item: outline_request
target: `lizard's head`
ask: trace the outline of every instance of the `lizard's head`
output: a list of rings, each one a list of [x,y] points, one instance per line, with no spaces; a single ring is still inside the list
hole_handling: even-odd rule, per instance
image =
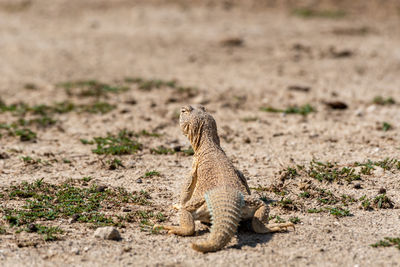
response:
[[[217,128],[216,123],[214,119],[206,110],[203,106],[192,106],[188,105],[181,108],[180,117],[179,123],[182,131],[185,136],[187,136],[192,145],[195,150],[200,146],[201,141],[206,138],[210,141],[215,143],[215,144],[219,145],[219,138],[217,132]]]

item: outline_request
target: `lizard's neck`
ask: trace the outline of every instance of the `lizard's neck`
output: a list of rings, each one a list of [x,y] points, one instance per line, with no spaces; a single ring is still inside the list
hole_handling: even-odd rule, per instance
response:
[[[190,140],[195,154],[199,154],[203,151],[207,150],[211,148],[215,148],[220,149],[220,142],[217,133],[211,132],[211,131],[207,129],[203,129],[200,133]]]

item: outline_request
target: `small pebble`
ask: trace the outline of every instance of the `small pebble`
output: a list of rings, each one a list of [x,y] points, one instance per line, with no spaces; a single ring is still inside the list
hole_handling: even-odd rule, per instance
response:
[[[95,232],[94,233],[94,237],[99,238],[106,240],[120,240],[121,238],[119,231],[115,228],[110,226],[106,227],[103,227],[97,228]]]
[[[29,231],[32,232],[36,232],[38,230],[35,224],[29,224],[28,227]]]
[[[355,185],[354,183],[354,188],[357,189],[361,189],[362,188],[360,183],[356,183]]]
[[[380,193],[378,194],[385,194],[387,192],[386,189],[382,187],[383,188],[380,188],[378,192]]]
[[[106,188],[107,190],[107,186],[105,185],[99,185],[96,189],[97,192],[104,192],[105,190]]]
[[[142,179],[140,178],[139,177],[136,181],[136,183],[140,184],[143,183]]]

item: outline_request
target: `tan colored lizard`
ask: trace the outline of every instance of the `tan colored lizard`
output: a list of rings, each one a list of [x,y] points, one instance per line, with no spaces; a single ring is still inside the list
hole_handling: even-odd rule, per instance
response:
[[[199,242],[192,243],[192,248],[201,252],[217,251],[225,246],[236,232],[239,222],[243,220],[251,220],[252,229],[258,233],[267,233],[285,230],[289,227],[294,227],[293,223],[286,223],[268,224],[269,209],[264,202],[250,195],[250,190],[243,174],[234,167],[220,146],[216,123],[213,117],[202,107],[185,106],[181,109],[180,118],[180,126],[183,132],[188,138],[194,150],[194,156],[191,173],[182,188],[180,204],[173,206],[179,210],[180,226],[154,225],[170,231],[168,233],[184,236],[190,236],[195,234],[195,219],[207,223],[212,222],[211,232],[207,240]]]

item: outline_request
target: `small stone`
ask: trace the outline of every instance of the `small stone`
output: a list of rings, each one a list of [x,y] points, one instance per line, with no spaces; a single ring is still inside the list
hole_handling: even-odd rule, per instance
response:
[[[71,250],[71,254],[72,253],[76,255],[79,255],[80,254],[80,250],[79,249],[75,247],[76,248],[72,248]]]
[[[221,45],[227,47],[238,47],[243,46],[244,42],[244,40],[240,38],[236,37],[230,37],[232,38],[227,38],[220,41]]]
[[[123,248],[123,252],[130,252],[132,249],[132,247],[128,246],[127,246]]]
[[[36,232],[38,230],[35,224],[29,224],[28,227],[29,232]]]
[[[107,190],[107,186],[105,185],[99,185],[98,187],[97,185],[96,191],[99,192],[104,192],[105,190],[106,188]]]
[[[380,188],[378,192],[380,193],[378,194],[385,194],[386,193],[386,189],[382,187],[383,188]]]
[[[140,178],[139,177],[136,181],[136,183],[140,184],[143,183],[142,179]]]
[[[177,145],[173,147],[173,150],[176,152],[180,152],[182,147],[183,146]]]
[[[8,159],[9,157],[9,155],[3,152],[1,152],[0,155],[0,159]]]
[[[79,218],[80,217],[79,214],[74,214],[68,221],[70,224],[76,222]]]
[[[133,105],[137,104],[137,101],[134,99],[131,99],[126,101],[124,102],[131,105]]]
[[[360,108],[355,111],[355,115],[359,117],[363,116],[364,112],[363,114],[363,110],[364,109]]]
[[[354,183],[354,188],[357,189],[361,189],[362,188],[360,183],[356,183],[355,185]]]
[[[369,106],[366,110],[366,111],[371,113],[375,111],[376,110],[376,106],[374,105]]]
[[[120,233],[119,232],[116,228],[109,226],[107,227],[103,227],[97,228],[95,232],[94,233],[94,237],[103,239],[108,240],[115,240],[117,241],[121,239]]]
[[[332,109],[347,109],[348,107],[349,106],[345,103],[341,101],[332,101],[330,102],[325,102],[326,105]]]
[[[287,89],[293,91],[305,92],[309,92],[311,88],[312,87],[307,86],[297,85],[291,85],[290,87],[289,85]]]
[[[122,212],[129,212],[132,210],[130,208],[124,207],[123,209],[122,207]]]

